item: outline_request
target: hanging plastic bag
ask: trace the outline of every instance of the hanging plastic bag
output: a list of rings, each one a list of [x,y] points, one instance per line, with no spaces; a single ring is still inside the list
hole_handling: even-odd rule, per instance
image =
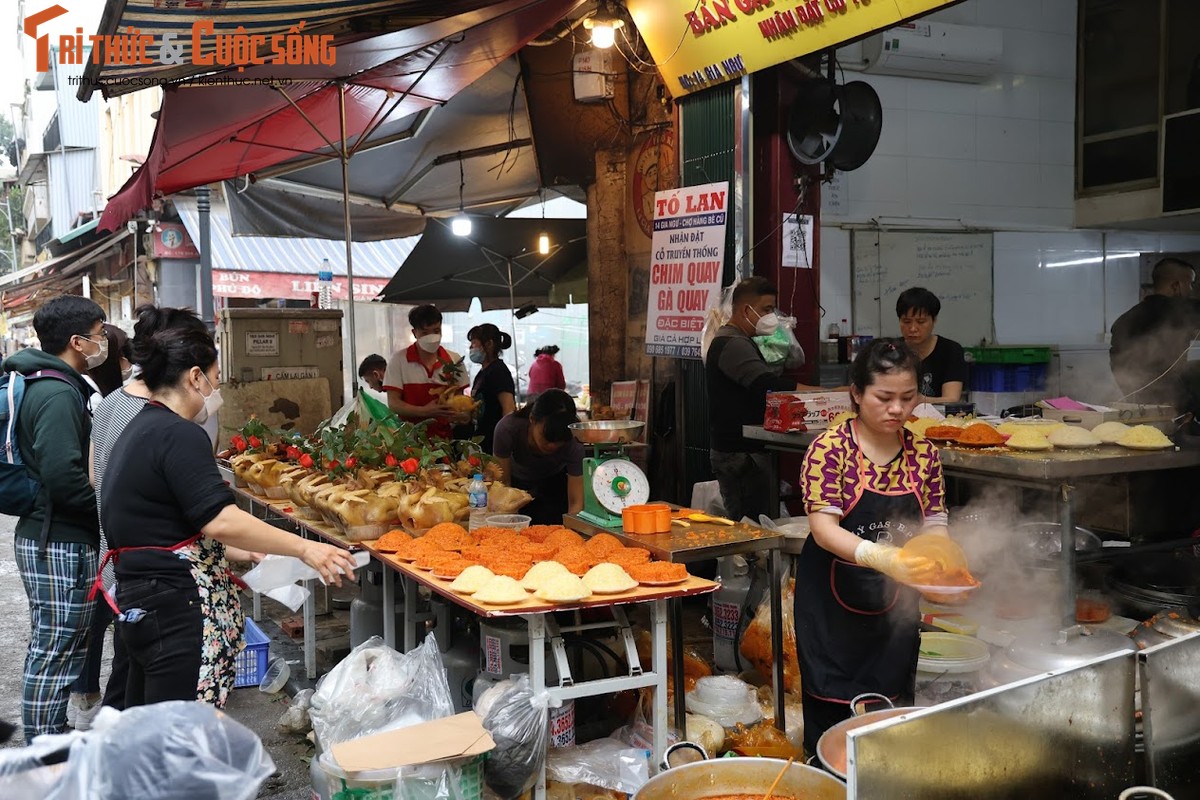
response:
[[[485,783],[503,800],[512,800],[533,786],[544,764],[548,747],[548,694],[535,696],[527,674],[521,674],[499,683],[480,697],[476,710],[483,719],[483,726],[491,734],[496,746],[489,754],[484,767]]]
[[[773,367],[792,369],[802,367],[805,362],[805,354],[794,334],[797,319],[791,316],[779,315],[779,325],[775,332],[768,336],[756,336],[752,337],[767,364]]]
[[[318,742],[325,749],[355,738],[450,716],[454,708],[437,642],[431,632],[420,647],[403,654],[387,646],[379,636],[372,637],[357,647],[319,682],[312,699],[309,713]]]
[[[72,745],[65,775],[46,800],[182,800],[194,798],[209,800],[251,800],[258,795],[259,787],[276,769],[256,733],[211,706],[189,701],[169,701],[122,711],[103,709],[94,722],[95,728]]]
[[[722,290],[719,304],[708,309],[705,316],[705,325],[702,332],[701,355],[702,361],[706,360],[708,350],[719,329],[728,323],[732,315],[732,297],[733,287],[727,287]]]
[[[764,679],[771,680],[773,662],[771,642],[770,594],[766,593],[759,604],[752,619],[746,627],[741,639],[740,652],[755,668]],[[785,569],[782,579],[782,628],[784,651],[784,685],[786,693],[799,695],[801,687],[794,618],[794,581]]]
[[[71,733],[62,735],[45,735],[36,737],[32,744],[25,747],[0,749],[0,796],[6,800],[43,800],[65,776],[68,766],[61,756],[75,741],[82,738],[85,734]]]

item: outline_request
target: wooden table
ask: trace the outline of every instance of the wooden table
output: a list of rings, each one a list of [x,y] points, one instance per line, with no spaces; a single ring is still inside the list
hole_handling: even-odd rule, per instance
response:
[[[1063,589],[1062,622],[1065,628],[1075,625],[1075,489],[1073,481],[1083,478],[1200,467],[1200,450],[1183,450],[1176,448],[1148,451],[1132,450],[1115,445],[1103,445],[1092,448],[1033,452],[1012,450],[1002,447],[977,449],[951,445],[939,446],[939,454],[945,475],[962,479],[980,479],[1053,493],[1059,500],[1059,520],[1061,540],[1060,583]],[[742,436],[764,442],[772,450],[804,453],[817,433],[783,434],[766,431],[761,426],[744,426]],[[777,485],[778,473],[772,477]]]
[[[780,558],[784,538],[783,534],[742,523],[730,526],[713,523],[691,522],[688,528],[673,526],[671,533],[648,535],[627,534],[620,528],[604,528],[575,515],[565,515],[565,525],[587,537],[606,532],[620,539],[625,546],[647,548],[655,559],[683,564],[735,555],[765,551],[768,562],[769,597],[771,620],[772,676],[775,698],[775,725],[785,731],[785,692],[783,660],[782,580]],[[683,628],[681,599],[671,600],[673,680],[676,688],[674,713],[676,726],[681,730],[686,730],[686,708],[683,688]]]

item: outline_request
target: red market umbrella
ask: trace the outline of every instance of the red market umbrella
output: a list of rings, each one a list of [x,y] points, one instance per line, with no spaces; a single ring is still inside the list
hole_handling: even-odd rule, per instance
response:
[[[98,227],[113,231],[159,196],[252,173],[302,155],[320,155],[342,162],[344,226],[349,291],[353,297],[352,241],[347,170],[349,159],[403,118],[446,101],[582,4],[582,0],[508,0],[407,29],[337,45],[335,64],[261,65],[221,74],[237,80],[239,85],[215,85],[210,76],[166,88],[148,158],[121,190],[109,200]],[[356,363],[354,337],[351,333],[351,363]],[[351,302],[348,323],[354,331],[354,310]]]

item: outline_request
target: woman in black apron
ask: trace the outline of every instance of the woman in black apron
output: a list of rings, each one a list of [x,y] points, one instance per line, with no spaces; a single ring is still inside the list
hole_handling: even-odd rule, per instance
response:
[[[803,686],[805,752],[815,755],[818,738],[830,727],[851,715],[850,701],[862,692],[880,693],[901,704],[912,704],[919,643],[918,591],[903,584],[920,584],[935,567],[929,560],[901,552],[900,545],[919,533],[945,533],[944,484],[936,447],[902,427],[920,398],[917,392],[918,358],[901,342],[877,339],[858,355],[851,368],[851,398],[858,417],[823,432],[811,445],[805,457],[802,485],[812,533],[798,559],[795,602],[798,653]]]

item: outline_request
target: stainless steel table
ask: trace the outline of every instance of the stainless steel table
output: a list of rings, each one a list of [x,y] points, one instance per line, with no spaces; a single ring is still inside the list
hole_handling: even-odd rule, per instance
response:
[[[775,725],[785,731],[782,598],[780,555],[785,537],[780,533],[741,523],[731,527],[712,523],[691,523],[689,528],[673,526],[672,533],[651,535],[626,534],[623,530],[601,527],[574,515],[566,515],[563,520],[566,526],[588,537],[601,533],[612,534],[627,546],[648,549],[655,559],[683,564],[733,555],[765,551],[767,557],[770,586],[771,641],[773,657],[772,678],[775,700]],[[669,601],[670,611],[672,659],[672,678],[674,682],[674,712],[676,728],[686,730],[686,714],[683,669],[682,601],[677,598]]]
[[[1014,451],[1003,448],[970,449],[951,445],[938,448],[945,475],[958,478],[986,480],[1049,492],[1058,496],[1062,552],[1060,581],[1064,591],[1062,614],[1063,625],[1069,627],[1075,624],[1075,572],[1074,543],[1075,514],[1073,481],[1082,478],[1200,467],[1200,450],[1181,450],[1177,448],[1151,451],[1137,451],[1113,445],[1074,450],[1056,450],[1040,452]],[[760,427],[747,426],[742,429],[744,437],[765,442],[769,449],[803,453],[816,435],[812,432],[801,434],[781,434],[769,432]]]

